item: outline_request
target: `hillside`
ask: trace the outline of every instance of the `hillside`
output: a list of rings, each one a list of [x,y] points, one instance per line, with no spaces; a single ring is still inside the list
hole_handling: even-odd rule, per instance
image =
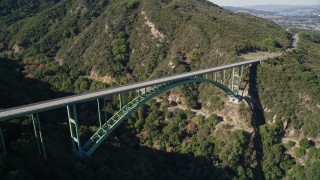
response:
[[[320,82],[319,71],[319,34],[302,31],[300,35],[300,42],[296,50],[289,51],[281,57],[270,59],[260,65],[250,67],[248,85],[245,89],[249,94],[246,98],[248,104],[244,101],[238,105],[228,104],[227,96],[216,88],[202,84],[191,84],[165,93],[141,108],[115,131],[90,159],[82,159],[71,155],[69,140],[70,136],[65,109],[41,114],[45,141],[49,160],[45,162],[38,154],[32,130],[32,122],[28,117],[1,124],[5,135],[9,154],[0,154],[0,179],[108,179],[271,179],[304,177],[311,178],[318,177],[316,173],[319,162],[319,132],[313,127],[318,127]],[[98,1],[82,0],[2,0],[0,6],[0,108],[6,108],[52,98],[81,93],[144,80],[245,60],[239,55],[258,51],[271,52],[280,52],[291,47],[292,35],[272,22],[246,14],[231,12],[205,0],[102,0]],[[89,113],[97,110],[90,104],[79,106],[80,130],[82,138],[87,139],[97,127],[96,116]],[[117,110],[117,98],[107,97],[108,105],[106,110],[109,116]],[[288,139],[298,142],[305,138],[314,138],[310,146],[287,145]],[[174,108],[177,104],[183,109]],[[200,113],[209,115],[204,118]]]
[[[135,0],[125,1],[104,1],[94,2],[82,0],[83,1],[31,1],[27,3],[21,0],[21,8],[25,11],[19,11],[18,7],[6,5],[11,1],[1,3],[1,7],[8,10],[3,12],[0,20],[1,28],[0,37],[1,49],[12,50],[23,54],[24,63],[34,67],[26,69],[27,73],[52,84],[58,90],[69,92],[78,92],[73,88],[69,88],[78,80],[80,84],[85,81],[98,80],[108,83],[116,82],[122,84],[132,81],[139,81],[169,74],[183,72],[241,60],[236,54],[260,50],[274,50],[289,47],[291,35],[273,23],[252,16],[241,14],[235,14],[206,1],[140,1]],[[58,64],[62,65],[62,72],[51,77],[50,70],[60,66]],[[163,71],[171,61],[176,68],[169,71]],[[65,78],[69,80],[64,82],[58,81]],[[70,78],[69,75],[75,75],[75,78]],[[75,79],[84,76],[88,78]],[[82,91],[90,90],[87,88]]]

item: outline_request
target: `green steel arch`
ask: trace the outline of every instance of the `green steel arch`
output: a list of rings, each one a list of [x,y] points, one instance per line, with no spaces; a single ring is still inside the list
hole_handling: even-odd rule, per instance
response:
[[[190,78],[161,84],[156,86],[142,94],[137,97],[123,107],[95,132],[93,136],[87,141],[78,153],[84,156],[91,156],[92,154],[109,135],[112,132],[130,115],[147,102],[158,95],[171,89],[186,84],[203,82],[212,84],[218,87],[228,94],[228,96],[234,98],[239,98],[239,95],[236,94],[230,89],[226,86],[216,81],[202,78],[194,77],[195,78]]]

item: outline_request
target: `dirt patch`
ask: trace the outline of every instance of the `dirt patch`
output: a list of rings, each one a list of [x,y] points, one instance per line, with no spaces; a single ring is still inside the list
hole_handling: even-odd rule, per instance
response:
[[[172,93],[172,91],[170,91],[170,95],[169,93],[168,98],[169,104],[179,104],[183,105],[186,104],[184,98],[181,96],[183,95]]]
[[[93,69],[92,69],[89,76],[88,77],[88,78],[93,80],[98,81],[105,83],[109,83],[114,82],[116,81],[114,77],[113,79],[113,77],[109,75],[101,76],[98,71],[97,71]]]
[[[53,58],[55,59],[54,60],[57,62],[58,62],[58,63],[61,67],[64,63],[64,60],[61,58],[57,56]]]
[[[151,28],[151,32],[155,38],[159,39],[161,41],[165,38],[164,34],[159,31],[156,27],[155,24],[150,21],[146,15],[146,13],[147,12],[143,11],[142,10],[141,15],[143,15],[145,20],[145,24]]]
[[[186,131],[188,134],[192,134],[192,133],[197,131],[198,129],[197,125],[195,123],[191,122],[186,126]]]
[[[239,109],[240,105],[229,102],[226,99],[225,101],[224,108],[220,110],[213,110],[212,113],[213,113],[224,118],[224,121],[238,129],[241,129],[252,132],[253,130],[253,128],[250,123],[250,117],[251,115],[246,111],[239,111]],[[249,108],[247,104],[244,101],[244,106],[247,108]]]
[[[171,60],[168,64],[168,67],[172,68],[170,69],[175,69],[176,67],[172,61]]]
[[[12,49],[15,53],[19,53],[23,51],[25,49],[17,44],[15,44],[12,48]]]

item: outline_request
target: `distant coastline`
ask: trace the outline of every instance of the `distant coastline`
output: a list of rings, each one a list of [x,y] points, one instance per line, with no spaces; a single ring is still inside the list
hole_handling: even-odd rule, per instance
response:
[[[259,17],[271,20],[275,22],[284,28],[291,29],[305,29],[315,31],[320,31],[320,5],[259,5],[257,6],[245,6],[239,7],[225,6],[223,7],[227,9],[237,13],[247,13]]]

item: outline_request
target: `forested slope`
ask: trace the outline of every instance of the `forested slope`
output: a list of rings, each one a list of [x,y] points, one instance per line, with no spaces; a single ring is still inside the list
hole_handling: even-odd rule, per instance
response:
[[[0,155],[0,179],[132,179],[264,179],[275,179],[301,177],[316,178],[319,161],[318,137],[319,101],[319,33],[301,32],[299,48],[274,59],[270,59],[258,66],[254,77],[255,83],[248,86],[256,87],[261,103],[265,122],[257,126],[249,106],[244,101],[239,105],[231,105],[226,102],[226,95],[216,88],[202,84],[193,84],[175,89],[150,102],[138,111],[115,131],[90,159],[83,159],[72,156],[69,140],[70,136],[65,109],[40,114],[48,159],[46,163],[38,153],[36,142],[33,136],[32,123],[28,117],[2,124],[9,153]],[[239,55],[256,51],[280,52],[291,46],[292,35],[272,22],[249,15],[227,11],[205,0],[109,0],[92,1],[88,0],[73,1],[61,0],[2,0],[0,4],[0,109],[47,99],[85,92],[128,83],[220,65],[243,60]],[[86,139],[97,129],[96,104],[78,105],[81,138]],[[110,117],[117,109],[118,100],[114,97],[108,97],[106,111]],[[230,119],[237,119],[255,130],[251,132],[234,128]],[[303,139],[313,137],[314,143],[302,141],[301,145],[282,143],[283,138]],[[181,104],[188,109],[168,111],[168,106],[174,106],[177,99],[183,99]],[[197,116],[187,108],[198,108],[209,114],[208,118]],[[294,137],[290,133],[293,129],[297,131]]]
[[[262,128],[264,133],[268,133],[270,141],[264,144],[264,153],[267,159],[264,160],[265,166],[265,172],[270,172],[270,177],[275,177],[279,178],[278,174],[281,174],[281,168],[271,168],[270,163],[275,162],[271,157],[280,157],[281,154],[289,154],[297,162],[294,166],[286,164],[289,167],[293,166],[288,172],[288,179],[295,178],[300,179],[304,178],[311,179],[319,179],[319,173],[320,154],[319,143],[320,98],[319,94],[320,90],[320,68],[319,64],[320,46],[320,34],[316,32],[309,32],[303,31],[299,33],[300,38],[298,49],[291,51],[280,57],[268,60],[262,63],[258,71],[258,87],[261,101],[263,105],[267,124],[272,124],[271,127],[265,124]],[[281,148],[280,143],[286,145]],[[276,164],[284,163],[280,161]],[[276,127],[280,129],[275,130]]]
[[[52,84],[55,90],[70,92],[89,91],[92,79],[110,83],[115,82],[123,84],[129,81],[139,81],[154,77],[183,72],[241,60],[236,54],[260,50],[280,50],[290,46],[290,34],[273,23],[251,16],[243,14],[237,14],[223,9],[207,1],[140,1],[136,0],[124,1],[23,1],[15,3],[11,1],[3,1],[0,6],[4,9],[0,19],[1,29],[0,37],[1,49],[23,53],[24,64],[34,65],[26,70],[28,74],[32,74],[37,78]],[[87,84],[77,91],[73,84]],[[58,66],[61,73],[52,74],[51,71],[55,71]],[[163,71],[169,67],[170,71]]]

